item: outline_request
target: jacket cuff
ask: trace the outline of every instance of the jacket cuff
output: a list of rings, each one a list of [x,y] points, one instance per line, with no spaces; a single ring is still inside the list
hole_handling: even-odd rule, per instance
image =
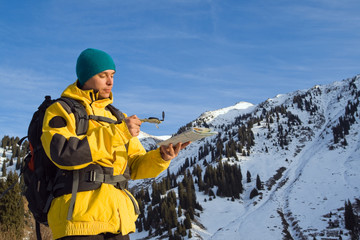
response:
[[[158,149],[154,150],[154,159],[156,159],[156,163],[167,168],[170,164],[171,160],[167,161],[164,160],[161,155],[160,148],[156,148]]]

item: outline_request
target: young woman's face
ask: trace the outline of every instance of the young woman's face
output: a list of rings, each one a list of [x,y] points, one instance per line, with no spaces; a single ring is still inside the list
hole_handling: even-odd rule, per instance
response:
[[[84,90],[88,90],[92,89],[96,91],[98,91],[100,100],[101,99],[108,98],[110,95],[113,85],[113,77],[116,71],[112,70],[106,70],[104,71],[99,73],[95,75],[85,82],[85,83],[82,88]]]

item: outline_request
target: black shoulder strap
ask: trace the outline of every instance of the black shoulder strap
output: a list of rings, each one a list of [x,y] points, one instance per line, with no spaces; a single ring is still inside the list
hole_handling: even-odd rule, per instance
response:
[[[78,101],[74,99],[65,97],[62,97],[57,100],[57,101],[61,101],[65,102],[70,109],[67,109],[74,114],[76,122],[76,134],[79,135],[85,135],[88,129],[88,115],[86,111],[84,106]]]
[[[93,120],[105,122],[117,124],[121,123],[125,118],[124,114],[119,110],[112,105],[111,104],[107,106],[106,109],[108,109],[117,119],[116,121],[110,118],[102,116],[90,115],[89,114],[88,118]]]
[[[107,107],[110,111],[117,119],[117,123],[121,123],[125,118],[124,114],[118,109],[112,105],[110,103]]]
[[[70,113],[71,112],[75,115],[76,125],[76,131],[77,135],[85,135],[88,129],[88,120],[91,119],[98,121],[99,121],[118,124],[122,122],[125,118],[124,114],[118,109],[112,105],[110,104],[106,107],[117,119],[117,121],[114,120],[103,116],[89,115],[87,113],[84,106],[78,101],[74,99],[65,97],[61,97],[56,101],[61,101],[67,104],[62,106]]]

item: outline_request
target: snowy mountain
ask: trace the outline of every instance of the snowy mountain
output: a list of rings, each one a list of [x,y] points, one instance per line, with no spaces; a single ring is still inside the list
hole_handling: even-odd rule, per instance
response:
[[[350,201],[358,213],[360,193],[360,121],[359,117],[360,76],[326,85],[276,96],[257,105],[241,102],[233,106],[204,113],[186,126],[209,127],[220,134],[193,143],[180,153],[178,157],[172,161],[168,172],[176,174],[184,164],[185,159],[194,159],[194,163],[187,168],[192,172],[196,165],[202,166],[204,175],[206,166],[211,165],[215,166],[221,161],[240,166],[243,178],[242,183],[244,189],[239,198],[232,201],[225,197],[211,198],[196,186],[196,198],[203,208],[192,224],[192,239],[277,239],[350,239],[349,231],[345,229],[344,212],[345,201]],[[250,192],[257,187],[255,179],[256,175],[260,177],[263,186],[256,197],[250,198]],[[150,180],[132,182],[133,189],[150,185]],[[148,232],[143,231],[132,234],[132,239],[142,239],[148,236]],[[142,140],[147,146],[150,140],[155,144],[158,140],[151,140],[151,135]],[[156,178],[158,182],[167,175],[166,170]],[[251,173],[251,181],[246,180],[247,173]],[[176,177],[181,181],[181,176]]]
[[[152,136],[146,133],[141,131],[138,137],[139,137],[140,140],[141,138],[141,142],[144,147],[144,148],[148,150],[153,149],[157,147],[157,143],[158,143],[170,137],[171,136]]]

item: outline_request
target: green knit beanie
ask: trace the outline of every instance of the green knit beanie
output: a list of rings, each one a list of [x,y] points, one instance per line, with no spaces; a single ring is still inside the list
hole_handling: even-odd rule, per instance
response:
[[[85,50],[78,56],[76,67],[76,72],[81,88],[85,83],[85,82],[95,75],[106,70],[112,70],[116,71],[114,62],[110,55],[103,51],[97,49],[89,48]]]

